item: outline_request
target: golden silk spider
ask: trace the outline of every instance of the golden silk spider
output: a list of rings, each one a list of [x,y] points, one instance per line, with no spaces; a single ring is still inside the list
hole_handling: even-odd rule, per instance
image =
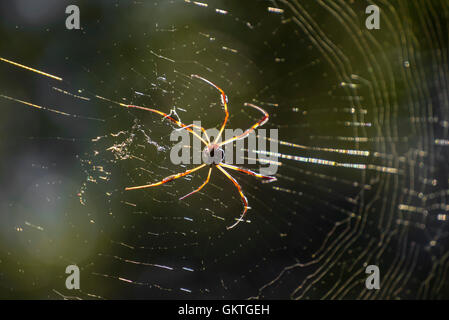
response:
[[[258,110],[265,115],[257,122],[243,133],[222,142],[218,142],[226,126],[229,116],[228,108],[227,104],[228,100],[226,95],[222,89],[210,81],[198,75],[192,75],[190,77],[200,79],[220,92],[221,101],[225,112],[225,118],[217,137],[211,142],[204,128],[196,125],[186,125],[177,120],[170,115],[155,109],[132,105],[126,105],[126,107],[144,110],[155,113],[168,119],[180,127],[187,130],[193,134],[193,136],[201,140],[205,146],[203,150],[203,159],[204,163],[194,168],[181,173],[173,174],[157,182],[151,184],[129,187],[124,188],[128,191],[158,186],[187,175],[199,170],[207,166],[209,167],[207,178],[198,188],[179,199],[182,200],[191,195],[201,190],[210,180],[212,169],[215,167],[225,175],[234,185],[238,191],[244,206],[243,212],[234,224],[226,228],[231,230],[242,221],[248,209],[248,201],[244,194],[240,185],[225,169],[229,169],[245,173],[270,182],[277,180],[272,176],[267,176],[254,172],[250,170],[224,163],[224,153],[222,146],[235,141],[246,137],[258,127],[263,125],[268,121],[269,117],[268,113],[260,107],[250,103],[243,104]],[[204,135],[205,139],[192,129],[192,127],[200,130]]]

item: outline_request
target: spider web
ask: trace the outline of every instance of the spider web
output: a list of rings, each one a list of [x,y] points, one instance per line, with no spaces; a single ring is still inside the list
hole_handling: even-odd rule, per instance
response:
[[[3,55],[52,72],[64,78],[61,83],[2,64],[1,94],[72,114],[67,117],[43,110],[34,110],[3,98],[2,141],[0,148],[4,161],[1,173],[3,184],[0,256],[1,297],[66,298],[214,298],[369,299],[448,298],[448,288],[445,281],[449,265],[447,246],[448,185],[447,172],[448,121],[447,54],[448,5],[442,1],[406,2],[375,1],[381,9],[381,30],[365,29],[365,7],[373,2],[317,1],[280,1],[154,1],[142,3],[129,1],[80,3],[83,31],[66,31],[57,13],[30,9],[30,1],[20,1],[9,15],[2,17],[1,34],[10,44],[1,46]],[[244,222],[228,232],[225,228],[241,215],[242,203],[234,185],[215,169],[210,182],[202,191],[182,201],[177,199],[198,187],[207,177],[207,168],[162,186],[127,192],[123,188],[150,183],[193,166],[172,165],[170,133],[176,128],[168,120],[144,111],[124,108],[117,103],[145,106],[174,114],[186,125],[199,120],[204,128],[218,127],[225,117],[217,90],[189,76],[196,73],[220,86],[228,95],[230,118],[227,128],[249,128],[261,115],[242,106],[246,102],[257,104],[271,114],[265,129],[278,129],[279,141],[277,182],[264,185],[255,177],[229,172],[239,181],[251,207]],[[65,290],[65,266],[76,263],[81,269],[81,291]],[[381,291],[365,289],[365,266],[375,264],[381,269]],[[70,3],[47,1],[61,12]],[[33,47],[27,58],[20,53]],[[257,171],[260,165],[244,165]]]

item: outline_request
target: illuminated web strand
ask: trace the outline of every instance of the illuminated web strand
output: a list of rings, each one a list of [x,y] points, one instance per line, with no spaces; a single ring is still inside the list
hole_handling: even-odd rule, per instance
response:
[[[297,156],[278,153],[270,152],[266,151],[254,150],[255,153],[259,153],[270,156],[291,160],[303,162],[330,166],[341,167],[359,169],[366,169],[395,174],[399,173],[399,169],[389,167],[381,166],[371,164],[365,165],[367,164],[351,163],[343,163],[335,161],[323,159],[307,157]]]
[[[266,140],[279,143],[281,145],[307,150],[321,151],[337,153],[345,154],[350,155],[365,156],[369,156],[370,152],[366,150],[341,149],[322,147],[313,147],[302,145],[297,144],[285,141],[273,139],[274,138],[265,137],[261,137]],[[258,138],[261,136],[257,136]]]
[[[270,164],[279,166],[283,165],[282,162],[272,160],[268,159],[258,158],[249,157],[245,157],[242,159],[247,160],[261,163],[262,164]],[[244,149],[242,150],[248,151],[248,149]]]
[[[17,67],[23,68],[23,69],[34,72],[39,74],[56,80],[60,81],[64,80],[62,78],[36,69],[29,67],[7,59],[0,57],[0,61],[2,61],[8,63]]]
[[[85,119],[98,121],[102,121],[104,122],[105,120],[97,118],[81,116],[79,115],[67,113],[62,111],[42,106],[25,101],[11,97],[4,95],[0,95],[0,97],[8,100],[12,101],[31,107],[55,113],[64,116],[82,119]]]
[[[265,151],[257,151],[257,150],[254,152],[263,154],[280,158],[292,160],[309,163],[325,165],[331,166],[342,167],[346,167],[360,169],[366,169],[367,166],[364,164],[341,163],[335,161],[325,160],[326,159],[313,158],[298,156],[284,154]]]
[[[370,152],[366,150],[341,149],[322,147],[313,147],[302,145],[297,144],[286,141],[279,140],[267,137],[264,137],[257,135],[258,138],[263,138],[266,140],[278,143],[285,146],[302,149],[307,150],[321,151],[339,153],[349,155],[365,156],[369,156]]]
[[[89,101],[92,99],[83,96],[77,95],[61,89],[56,87],[52,87],[52,89],[59,92],[73,97],[79,99],[87,101]]]
[[[0,95],[2,98],[22,104],[31,107],[38,109],[44,110],[58,114],[64,116],[85,119],[100,121],[104,121],[105,120],[91,117],[82,116],[65,112],[51,108],[46,107],[22,100],[8,96],[4,95]],[[64,80],[60,77],[47,73],[31,67],[0,57],[0,61],[4,62],[23,69],[60,81]],[[90,100],[84,97],[75,95],[61,89],[53,87],[53,89],[60,92],[74,97],[79,99],[86,100]]]

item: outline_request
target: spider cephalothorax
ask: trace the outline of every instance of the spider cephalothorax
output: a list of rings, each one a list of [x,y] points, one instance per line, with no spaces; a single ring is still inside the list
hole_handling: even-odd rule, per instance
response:
[[[226,125],[229,115],[227,105],[228,100],[223,90],[208,80],[196,75],[190,77],[199,79],[212,86],[220,92],[221,102],[224,108],[225,114],[225,119],[217,136],[212,143],[205,129],[199,126],[193,124],[188,126],[175,119],[168,114],[154,109],[132,105],[125,105],[126,107],[139,109],[149,111],[160,115],[176,124],[180,127],[188,131],[205,144],[202,154],[204,163],[192,169],[169,176],[158,182],[146,185],[125,188],[125,190],[131,190],[140,189],[157,186],[187,175],[199,170],[209,165],[209,171],[206,179],[203,184],[193,191],[179,199],[181,200],[199,191],[209,182],[212,170],[215,167],[220,171],[230,180],[231,180],[238,191],[244,206],[243,212],[234,224],[226,228],[234,228],[238,223],[242,221],[249,207],[247,199],[243,193],[240,185],[225,169],[229,169],[245,173],[265,180],[271,182],[277,179],[272,176],[266,176],[252,171],[228,164],[224,163],[224,153],[222,146],[235,141],[246,137],[254,130],[268,121],[269,116],[267,112],[261,108],[251,103],[243,104],[258,110],[265,116],[257,122],[243,133],[222,142],[218,142]],[[200,129],[205,138],[201,136],[191,128]]]
[[[224,150],[217,144],[209,144],[203,149],[203,153],[202,158],[203,156],[203,162],[209,165],[217,165],[223,162],[225,154],[224,155]]]

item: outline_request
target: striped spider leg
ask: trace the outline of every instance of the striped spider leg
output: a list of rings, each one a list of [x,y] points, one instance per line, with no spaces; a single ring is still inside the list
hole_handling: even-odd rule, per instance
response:
[[[225,114],[225,118],[221,127],[219,133],[215,139],[214,140],[213,144],[216,144],[217,142],[220,138],[224,130],[227,123],[229,117],[228,106],[227,107],[228,100],[227,96],[222,89],[210,81],[198,75],[193,75],[190,77],[199,79],[205,82],[216,89],[220,94],[221,102],[224,108]]]
[[[190,132],[197,138],[201,140],[206,146],[210,145],[210,140],[204,128],[193,124],[189,125],[186,125],[175,119],[168,114],[155,109],[133,105],[126,105],[126,107],[131,108],[138,109],[155,113],[164,117],[170,120],[176,124],[182,129],[188,130]],[[141,189],[151,187],[158,186],[187,175],[196,171],[206,166],[206,163],[189,170],[187,170],[184,172],[171,175],[158,182],[150,184],[130,187],[125,188],[126,191],[133,190]],[[207,140],[205,140],[193,130],[192,131],[191,127],[198,128],[203,132]]]

